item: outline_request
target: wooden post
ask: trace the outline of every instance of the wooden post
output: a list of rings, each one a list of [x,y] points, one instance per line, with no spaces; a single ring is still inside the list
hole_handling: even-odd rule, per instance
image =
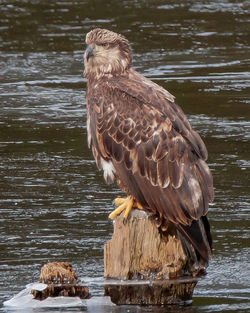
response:
[[[169,234],[162,235],[153,220],[145,211],[137,210],[133,210],[125,223],[123,220],[123,215],[118,216],[114,223],[114,232],[112,238],[104,247],[104,277],[106,278],[105,295],[111,296],[111,301],[117,304],[173,304],[186,302],[191,300],[193,291],[197,281],[192,275],[181,278],[184,271],[187,272],[188,258],[184,252],[180,241],[176,237]],[[118,283],[113,283],[115,278]]]

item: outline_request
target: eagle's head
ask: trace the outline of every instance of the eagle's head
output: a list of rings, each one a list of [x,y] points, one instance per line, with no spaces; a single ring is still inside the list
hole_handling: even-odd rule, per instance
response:
[[[111,76],[121,75],[127,72],[131,65],[132,57],[131,53],[131,49],[128,42],[126,38],[121,35],[111,31],[104,29],[97,28],[89,32],[86,36],[86,40],[87,48],[85,52],[84,58],[85,68],[85,73],[86,77],[91,77],[93,74],[96,78],[100,77],[113,75]]]

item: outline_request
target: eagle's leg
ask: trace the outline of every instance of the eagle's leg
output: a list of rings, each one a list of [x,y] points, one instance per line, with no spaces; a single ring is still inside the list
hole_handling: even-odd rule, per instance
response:
[[[113,220],[113,219],[123,211],[125,210],[125,212],[123,218],[126,220],[129,214],[133,207],[136,207],[140,209],[144,209],[143,208],[132,196],[128,196],[127,198],[116,198],[115,200],[115,204],[119,206],[113,211],[111,213],[109,216],[109,218]]]

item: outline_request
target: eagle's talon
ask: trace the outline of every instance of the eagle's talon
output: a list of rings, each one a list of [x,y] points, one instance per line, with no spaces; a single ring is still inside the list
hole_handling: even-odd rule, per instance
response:
[[[135,205],[134,205],[137,209],[142,210],[144,210],[143,206],[137,201],[135,201]]]
[[[126,197],[128,198],[116,198],[114,201],[117,206],[118,204],[118,206],[115,210],[110,213],[109,218],[113,220],[115,217],[124,211],[125,211],[124,214],[123,218],[124,224],[128,217],[130,212],[131,211],[133,207],[137,207],[142,210],[142,206],[131,196]]]
[[[115,198],[113,202],[114,202],[114,204],[119,206],[123,204],[127,199],[128,198],[124,198],[119,197]]]

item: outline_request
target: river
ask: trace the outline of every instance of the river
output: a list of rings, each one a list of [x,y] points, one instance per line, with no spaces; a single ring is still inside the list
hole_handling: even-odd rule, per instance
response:
[[[182,308],[118,307],[93,309],[88,308],[64,310],[67,312],[166,312],[246,312],[250,310],[249,225],[250,202],[249,197],[250,114],[249,101],[250,80],[249,63],[249,6],[247,1],[190,1],[139,0],[135,1],[67,0],[50,1],[28,0],[0,0],[0,262],[0,312],[6,312],[1,303],[15,295],[27,284],[38,280],[41,266],[50,261],[67,261],[72,263],[81,278],[94,282],[90,293],[102,300],[103,252],[103,245],[112,236],[112,224],[107,217],[113,207],[112,201],[120,192],[116,186],[107,186],[97,169],[86,143],[86,105],[85,101],[86,81],[83,75],[84,38],[87,32],[96,27],[108,28],[126,36],[131,43],[134,56],[133,64],[135,69],[171,92],[205,142],[209,153],[208,163],[214,176],[215,198],[208,215],[211,224],[214,241],[214,254],[209,266],[207,276],[199,282],[195,289],[192,306]]]

